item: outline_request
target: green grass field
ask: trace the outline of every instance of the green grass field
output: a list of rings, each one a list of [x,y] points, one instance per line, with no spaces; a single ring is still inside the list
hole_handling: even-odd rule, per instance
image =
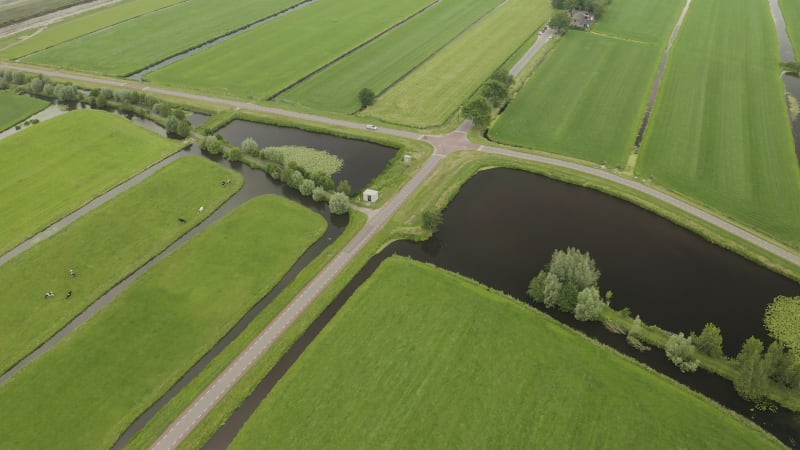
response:
[[[324,231],[326,224],[321,217],[297,204],[276,196],[266,196],[252,200],[210,227],[154,267],[88,323],[77,330],[56,348],[44,355],[0,388],[0,411],[11,411],[0,424],[0,447],[21,449],[62,448],[109,448],[128,424],[161,395],[255,303],[274,286],[295,261]]]
[[[32,351],[103,294],[205,218],[237,190],[242,184],[241,176],[199,157],[186,157],[175,162],[50,238],[42,242],[0,267],[0,285],[5,287],[0,300],[0,308],[5,312],[0,318],[0,373]],[[232,178],[232,186],[220,187],[220,179]],[[45,300],[44,293],[53,290],[57,297]],[[72,268],[79,275],[72,279],[67,272]],[[206,208],[206,214],[198,214],[197,209],[202,205]],[[73,291],[72,297],[66,301],[67,291]],[[177,217],[185,218],[188,223],[179,223]]]
[[[400,2],[385,0],[364,1],[356,0],[322,0],[261,27],[250,31],[149,75],[146,79],[169,85],[193,87],[208,92],[263,99],[268,98],[317,69],[429,4],[432,0],[412,0]]]
[[[387,122],[419,128],[433,127],[442,124],[455,113],[461,104],[478,89],[481,84],[533,33],[549,19],[552,9],[548,0],[510,0],[434,57],[378,98],[377,103],[360,114],[366,117],[374,117]]]
[[[0,26],[15,22],[24,20],[28,18],[40,15],[62,8],[68,7],[85,1],[87,0],[21,0],[17,1],[9,1],[0,3]]]
[[[800,245],[800,172],[795,154],[783,88],[778,69],[779,57],[777,36],[767,3],[744,0],[695,0],[675,44],[651,121],[642,146],[636,173],[643,177],[654,177],[657,183],[669,187],[796,248]]]
[[[787,27],[787,31],[789,35],[793,45],[797,59],[800,60],[800,0],[780,0],[779,3]]]
[[[186,0],[128,0],[110,6],[90,11],[85,13],[48,26],[34,36],[24,40],[19,40],[13,45],[5,46],[0,44],[0,48],[6,48],[0,51],[0,58],[18,58],[29,54],[81,36],[118,23]]]
[[[231,449],[270,448],[529,448],[533,442],[537,448],[693,448],[782,448],[770,436],[702,397],[567,328],[547,316],[462,277],[413,261],[396,257],[387,260],[355,294],[274,389],[238,435]]]
[[[161,137],[130,122],[122,117],[110,113],[91,110],[79,110],[46,121],[0,141],[0,212],[0,227],[3,231],[0,241],[0,253],[4,253],[32,235],[101,194],[179,149],[181,144]]]
[[[490,137],[498,142],[548,151],[592,161],[624,166],[635,139],[644,111],[647,98],[661,58],[660,46],[645,44],[574,31],[568,33],[553,51],[545,63],[495,122],[490,131]]]
[[[685,0],[614,0],[612,4],[607,11],[592,29],[593,32],[618,36],[624,38],[646,42],[662,43],[666,41],[669,37],[685,4]]]
[[[0,105],[3,105],[0,109],[0,132],[12,127],[13,126],[47,107],[49,103],[43,100],[14,94],[7,91],[0,91]]]
[[[493,8],[502,0],[444,0],[429,10],[388,34],[294,88],[279,98],[321,110],[345,113],[352,113],[362,108],[357,95],[362,88],[369,88],[376,93],[380,93],[401,77],[408,73]]]
[[[234,0],[223,2],[212,0],[189,0],[180,5],[134,19],[96,33],[67,42],[26,58],[26,62],[90,71],[111,75],[127,75],[217,37],[273,14],[301,1],[299,0]]]

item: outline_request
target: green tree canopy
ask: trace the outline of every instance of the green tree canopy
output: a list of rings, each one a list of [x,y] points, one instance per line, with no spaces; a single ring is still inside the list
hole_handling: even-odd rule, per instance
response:
[[[723,340],[720,329],[712,323],[706,323],[700,335],[693,338],[693,343],[698,351],[713,357],[724,357],[723,346]]]
[[[343,215],[348,213],[350,208],[349,198],[346,194],[339,192],[332,194],[329,200],[329,207],[332,213],[336,215]]]
[[[375,103],[376,95],[371,89],[367,88],[362,88],[358,93],[359,101],[363,109]]]

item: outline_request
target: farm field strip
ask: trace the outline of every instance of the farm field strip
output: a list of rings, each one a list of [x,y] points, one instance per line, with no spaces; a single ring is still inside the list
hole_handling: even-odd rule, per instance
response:
[[[408,73],[499,4],[502,0],[470,0],[466,1],[442,0],[420,15],[403,24],[399,28],[367,45],[353,54],[336,62],[331,66],[278,97],[280,99],[322,110],[349,113],[357,111],[360,107],[357,95],[360,89],[367,88],[379,94],[404,75]]]
[[[167,85],[188,87],[205,91],[258,99],[267,99],[318,69],[431,4],[432,0],[415,0],[404,2],[392,2],[385,0],[366,2],[355,0],[321,0],[298,11],[240,35],[202,52],[177,62],[145,77],[149,80]],[[265,45],[276,42],[282,45]]]
[[[0,104],[3,106],[0,109],[0,132],[1,132],[15,125],[29,117],[44,109],[50,104],[46,101],[30,97],[22,96],[0,90]]]
[[[521,448],[535,442],[543,448],[636,448],[647,434],[648,447],[665,448],[690,447],[698,442],[713,448],[781,448],[774,438],[701,396],[583,336],[543,314],[475,282],[422,263],[395,257],[385,260],[375,273],[359,288],[262,403],[229,448],[410,448],[475,447]]]
[[[38,15],[86,2],[88,0],[22,0],[18,1],[6,2],[6,4],[0,4],[0,26],[30,18]]]
[[[267,0],[255,2],[247,0],[234,0],[227,2],[212,0],[189,0],[184,3],[113,26],[92,34],[60,44],[25,58],[25,62],[63,67],[117,76],[127,75],[187,50],[288,8],[302,0]]]
[[[779,5],[785,20],[787,30],[795,52],[796,60],[800,60],[800,1],[796,0],[780,0]]]
[[[549,58],[495,122],[490,131],[490,137],[498,142],[543,150],[605,164],[624,165],[635,139],[649,90],[657,71],[661,56],[660,48],[654,44],[643,44],[579,32],[570,32],[562,40]]]
[[[0,51],[0,58],[15,59],[79,37],[157,10],[186,1],[187,0],[129,0],[111,6],[88,12],[48,26],[41,30],[36,35],[24,40],[19,40],[16,44],[8,46]]]
[[[673,0],[662,2],[638,2],[623,0],[613,4],[597,26],[605,23],[604,34],[573,31],[567,33],[549,58],[510,104],[491,128],[490,136],[499,142],[530,148],[535,148],[613,166],[625,167],[629,152],[633,147],[650,92],[657,74],[663,50],[684,4],[681,0]],[[650,29],[644,26],[641,18],[651,16],[668,18],[672,21]],[[632,40],[628,36],[649,41]]]
[[[689,196],[714,209],[795,248],[800,247],[800,172],[795,154],[782,84],[777,67],[779,56],[777,37],[767,2],[694,0],[680,34],[675,43],[651,120],[644,138],[636,172],[643,178],[651,177],[660,184]]]
[[[418,128],[432,127],[443,124],[474,91],[533,33],[549,19],[551,11],[550,2],[545,0],[509,0],[477,25],[451,43],[439,53],[380,96],[375,104],[359,114],[365,117],[372,117],[388,122]]]
[[[109,448],[126,426],[175,382],[195,360],[201,356],[256,302],[271,289],[294,262],[324,231],[326,224],[322,218],[298,204],[276,196],[264,196],[250,201],[194,237],[177,251],[160,262],[132,285],[115,301],[57,346],[0,387],[0,409],[15,412],[0,424],[0,446],[16,448]]]
[[[40,230],[99,195],[170,154],[179,150],[181,143],[163,138],[150,131],[141,128],[114,114],[91,110],[79,110],[48,120],[0,141],[0,211],[0,229],[4,230],[0,243],[0,253],[4,253]],[[24,148],[24,157],[19,150]]]
[[[685,2],[684,0],[614,0],[600,20],[593,26],[592,31],[602,34],[606,34],[653,43],[664,43],[670,35]]]
[[[4,372],[60,329],[104,293],[208,216],[197,212],[198,205],[204,205],[207,211],[213,211],[241,187],[241,176],[201,158],[187,157],[176,161],[50,238],[42,242],[0,267],[0,284],[6,287],[0,299],[0,305],[6,313],[0,316],[0,373]],[[234,180],[230,187],[220,188],[219,180],[227,178]],[[43,293],[53,291],[57,297],[45,300]],[[76,270],[76,278],[69,277],[69,270]],[[185,218],[186,223],[179,223],[178,217]],[[66,292],[72,292],[70,298],[66,299]]]

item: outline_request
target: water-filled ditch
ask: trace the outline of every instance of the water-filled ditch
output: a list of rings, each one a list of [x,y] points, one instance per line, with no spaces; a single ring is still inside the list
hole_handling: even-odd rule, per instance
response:
[[[800,77],[787,73],[782,76],[785,85],[788,105],[792,127],[792,131],[795,145],[795,149],[798,160],[800,163]]]
[[[751,335],[766,339],[761,320],[765,306],[778,294],[800,295],[800,285],[706,241],[685,229],[633,205],[602,193],[516,170],[494,169],[479,173],[464,185],[444,214],[444,224],[430,240],[420,243],[405,241],[396,242],[374,257],[258,386],[252,394],[208,443],[206,448],[225,448],[269,391],[353,292],[372,272],[383,259],[394,254],[409,256],[465,275],[523,300],[528,282],[546,263],[554,250],[572,246],[589,251],[596,260],[601,271],[600,287],[614,291],[612,305],[618,309],[628,307],[646,322],[673,331],[700,331],[706,322],[713,322],[722,328],[727,355],[735,355],[743,341]],[[600,324],[577,322],[570,315],[546,310],[549,314],[588,335],[642,362],[751,419],[792,447],[800,441],[800,417],[787,411],[771,414],[750,411],[751,405],[738,397],[730,382],[701,370],[694,374],[684,374],[668,361],[660,349],[640,352],[627,345],[624,336],[612,334]]]

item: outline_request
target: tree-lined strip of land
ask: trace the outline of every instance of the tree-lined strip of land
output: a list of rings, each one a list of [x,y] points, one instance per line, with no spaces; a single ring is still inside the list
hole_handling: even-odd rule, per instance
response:
[[[284,94],[281,98],[321,110],[348,113],[355,112],[361,108],[357,94],[364,87],[378,94],[410,71],[472,24],[499,4],[501,0],[442,0],[427,11],[383,37],[373,42]]]
[[[103,8],[89,11],[85,13],[48,26],[33,36],[24,40],[19,40],[15,45],[10,45],[5,49],[0,51],[0,57],[12,59],[21,57],[29,54],[81,36],[118,23],[185,0],[129,0]]]
[[[783,86],[779,76],[779,51],[777,37],[767,2],[756,2],[745,0],[694,0],[672,52],[653,115],[644,140],[637,168],[639,176],[654,178],[657,183],[683,193],[716,210],[794,247],[800,246],[800,173],[792,139]]]
[[[800,1],[796,0],[780,0],[779,4],[786,24],[787,30],[793,45],[797,59],[800,60]]]
[[[89,71],[118,76],[132,73],[227,33],[287,8],[302,0],[232,0],[224,2],[213,0],[189,0],[182,4],[134,19],[106,29],[56,46],[25,59],[29,62]]]
[[[624,166],[634,142],[644,111],[646,99],[657,72],[661,54],[659,47],[653,44],[634,42],[575,31],[568,33],[550,57],[502,114],[490,130],[490,136],[497,141],[522,147],[535,148],[591,161]]]
[[[375,117],[388,122],[420,128],[432,127],[442,124],[456,112],[458,108],[518,47],[548,19],[552,9],[549,0],[509,0],[483,20],[450,44],[446,48],[379,97],[376,104],[363,112],[364,116]]]
[[[592,31],[603,34],[609,34],[624,38],[648,42],[664,42],[670,35],[685,3],[683,0],[614,0],[598,22],[593,26]]]
[[[4,448],[109,448],[125,428],[147,407],[158,398],[254,304],[276,284],[295,261],[324,231],[326,224],[321,217],[298,204],[276,196],[266,196],[252,200],[205,230],[152,268],[95,317],[0,388],[0,410],[11,411],[0,424],[0,445]]]
[[[213,47],[148,75],[147,79],[168,84],[245,97],[267,99],[312,72],[430,4],[432,0],[412,0],[400,2],[385,0],[362,1],[358,0],[319,0],[318,2]]]
[[[49,103],[43,100],[25,96],[18,95],[4,91],[0,91],[0,120],[0,131],[3,131],[11,127],[47,107]]]
[[[686,448],[701,442],[709,448],[782,448],[772,437],[704,398],[590,340],[542,314],[470,280],[418,262],[391,257],[366,281],[287,373],[240,432],[231,449],[260,448],[523,448],[534,442],[540,448],[637,448],[646,439],[648,448]]]
[[[201,221],[236,191],[242,182],[240,175],[202,158],[189,157],[180,159],[91,213],[83,217],[53,237],[42,242],[0,267],[0,285],[4,286],[0,307],[4,312],[0,317],[0,374],[8,368],[40,345],[109,289],[156,255],[172,242]],[[230,186],[220,187],[220,180],[233,179]],[[48,300],[43,295],[52,290],[56,295]],[[199,206],[205,206],[205,214],[198,214]],[[76,277],[70,277],[69,270],[75,270]]]
[[[179,150],[181,144],[161,137],[114,114],[93,110],[79,110],[48,120],[0,141],[0,212],[0,228],[3,232],[0,238],[0,253],[4,253],[38,231],[116,185],[170,154]]]

